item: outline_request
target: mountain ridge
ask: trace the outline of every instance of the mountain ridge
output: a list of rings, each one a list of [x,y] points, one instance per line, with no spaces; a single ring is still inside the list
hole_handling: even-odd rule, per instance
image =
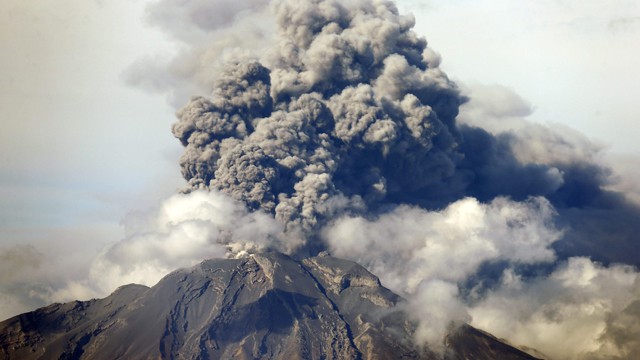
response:
[[[120,287],[106,298],[55,304],[0,322],[0,359],[146,359],[150,358],[179,359],[463,359],[471,355],[475,359],[534,359],[536,358],[466,324],[447,337],[445,353],[440,354],[425,346],[417,346],[413,340],[415,325],[397,306],[403,299],[381,285],[379,279],[357,263],[324,255],[298,261],[280,253],[268,252],[237,259],[211,259],[189,268],[179,269],[168,274],[153,287],[131,284]]]

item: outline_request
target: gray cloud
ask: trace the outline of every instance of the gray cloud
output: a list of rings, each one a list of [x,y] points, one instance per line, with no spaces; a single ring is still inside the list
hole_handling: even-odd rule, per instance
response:
[[[2,252],[0,254],[0,281],[5,281],[9,279],[14,280],[19,280],[23,276],[28,273],[28,269],[35,269],[39,268],[43,261],[44,257],[35,247],[28,245],[14,245],[16,246],[3,247]]]
[[[469,312],[473,318],[473,323],[499,336],[504,336],[517,344],[525,344],[541,350],[552,359],[630,359],[639,351],[637,340],[638,328],[630,323],[637,317],[636,309],[639,293],[639,273],[632,266],[618,265],[607,267],[582,257],[575,257],[563,262],[549,275],[528,280],[512,269],[506,270],[503,275],[501,285],[481,300],[470,307]]]
[[[35,307],[44,305],[52,300],[50,284],[52,280],[47,274],[48,263],[45,256],[32,245],[13,245],[11,246],[0,246],[0,319],[5,319],[18,313],[28,311]]]
[[[629,16],[625,17],[618,17],[613,19],[609,21],[608,26],[609,30],[615,33],[626,32],[631,30],[636,29],[640,26],[640,16]]]
[[[329,202],[356,211],[364,206],[377,206],[435,186],[453,174],[457,160],[455,122],[457,107],[463,100],[455,87],[437,67],[436,61],[425,61],[426,41],[412,32],[413,17],[400,16],[391,2],[356,2],[345,4],[328,1],[302,3],[282,1],[275,4],[278,37],[267,61],[273,66],[269,69],[257,62],[232,64],[217,80],[211,100],[196,98],[178,112],[180,121],[173,127],[174,133],[187,148],[182,159],[183,174],[193,188],[204,187],[223,191],[255,208],[271,212],[289,228],[313,231],[326,222],[327,215],[337,212],[325,206],[333,197],[346,200]],[[416,171],[416,177],[406,177],[407,171]]]
[[[190,0],[186,1],[162,0],[149,5],[147,14],[148,20],[151,24],[158,26],[178,39],[187,43],[192,43],[196,41],[202,41],[209,37],[211,32],[229,26],[243,16],[264,9],[268,4],[269,0],[251,0],[245,1],[223,0]]]
[[[227,62],[259,56],[271,48],[275,26],[267,13],[269,1],[261,0],[239,1],[217,0],[210,1],[194,0],[164,0],[150,4],[147,8],[147,21],[153,26],[161,30],[175,41],[175,47],[165,53],[149,54],[130,65],[123,75],[124,79],[128,84],[153,92],[167,93],[171,104],[176,107],[182,106],[193,94],[208,93],[214,80],[223,72]]]
[[[130,214],[124,221],[125,235],[121,240],[106,247],[93,261],[88,272],[88,277],[71,282],[56,290],[53,296],[57,299],[69,299],[104,296],[123,284],[136,283],[151,286],[168,273],[178,268],[191,266],[206,258],[219,258],[241,256],[249,251],[253,252],[271,249],[291,254],[301,244],[299,239],[288,237],[284,234],[282,225],[266,213],[259,211],[250,212],[243,204],[215,191],[195,191],[188,194],[176,194],[165,200],[156,208],[150,211]]]
[[[640,300],[636,299],[628,305],[620,312],[612,313],[607,316],[605,330],[598,340],[602,347],[613,353],[609,358],[614,359],[631,359],[640,356],[640,320]],[[591,359],[601,359],[607,357],[600,355],[597,351],[584,357]]]

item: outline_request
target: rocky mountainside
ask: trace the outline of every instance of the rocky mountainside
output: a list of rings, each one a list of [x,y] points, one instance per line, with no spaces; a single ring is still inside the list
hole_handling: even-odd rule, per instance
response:
[[[488,334],[466,325],[448,336],[446,341],[447,351],[439,355],[424,347],[417,347],[412,340],[413,324],[393,306],[403,299],[381,286],[378,278],[356,263],[328,256],[321,256],[298,261],[278,253],[266,253],[241,259],[225,259],[207,260],[192,268],[179,270],[169,274],[153,287],[134,285],[123,286],[104,299],[56,304],[14,317],[0,323],[0,359],[285,359],[439,359],[536,359],[502,342]]]

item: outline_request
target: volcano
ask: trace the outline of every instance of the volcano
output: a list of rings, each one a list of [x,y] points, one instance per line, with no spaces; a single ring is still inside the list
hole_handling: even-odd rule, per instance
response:
[[[531,356],[482,331],[466,325],[452,327],[442,346],[416,345],[413,335],[416,326],[402,309],[403,299],[381,285],[378,278],[356,263],[323,254],[299,261],[279,253],[272,252],[252,255],[238,259],[208,259],[193,267],[171,272],[152,288],[133,284],[122,286],[106,298],[52,305],[0,322],[0,358],[9,359],[371,359],[536,359]]]

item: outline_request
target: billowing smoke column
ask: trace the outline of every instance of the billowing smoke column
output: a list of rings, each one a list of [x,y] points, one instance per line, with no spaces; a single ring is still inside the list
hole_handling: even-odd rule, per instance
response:
[[[523,344],[529,344],[557,358],[629,358],[640,352],[638,343],[620,329],[640,333],[628,324],[639,320],[640,275],[634,267],[612,263],[638,264],[636,235],[640,230],[640,207],[608,188],[613,184],[610,171],[598,160],[599,149],[581,135],[566,130],[530,123],[523,119],[532,111],[516,96],[499,88],[486,88],[469,101],[439,68],[440,57],[413,30],[414,18],[400,15],[393,3],[382,0],[278,0],[249,2],[221,23],[196,23],[191,32],[201,35],[214,28],[221,36],[238,42],[237,47],[257,48],[255,53],[228,49],[234,45],[222,40],[186,42],[193,48],[177,63],[181,78],[201,84],[215,78],[210,96],[193,98],[177,114],[179,119],[172,129],[185,148],[180,164],[190,192],[201,198],[203,192],[223,193],[245,204],[249,212],[220,212],[220,219],[231,219],[237,213],[245,214],[236,222],[241,229],[267,229],[264,236],[253,240],[248,232],[209,240],[218,253],[272,248],[303,256],[323,250],[358,261],[381,277],[382,283],[407,297],[407,310],[418,319],[418,340],[437,347],[453,323],[468,322]],[[262,38],[246,24],[275,14],[274,38]],[[180,3],[162,0],[156,9],[178,8],[192,14],[203,8],[199,1]],[[173,30],[184,40],[182,28]],[[133,236],[129,244],[143,241]]]
[[[182,172],[192,189],[202,188],[219,190],[245,203],[252,209],[260,209],[272,213],[291,231],[298,229],[309,232],[317,229],[336,213],[359,212],[392,203],[428,204],[442,199],[444,192],[459,192],[453,180],[456,164],[463,158],[457,149],[460,138],[455,122],[459,106],[464,100],[455,86],[438,67],[438,58],[411,29],[415,22],[412,17],[400,16],[392,3],[384,1],[359,1],[343,3],[335,1],[283,1],[276,4],[278,38],[269,69],[257,61],[234,62],[219,76],[211,98],[195,97],[178,112],[179,122],[173,125],[173,133],[187,149],[181,159]]]
[[[597,161],[598,149],[586,139],[529,123],[508,129],[514,118],[500,119],[500,111],[508,111],[512,97],[502,97],[499,104],[483,104],[486,111],[470,112],[474,118],[455,124],[459,109],[468,100],[439,68],[439,57],[412,29],[414,18],[400,15],[392,2],[380,0],[328,1],[280,1],[273,1],[268,8],[275,17],[274,36],[260,43],[260,54],[233,56],[216,76],[203,76],[206,67],[219,68],[216,61],[225,58],[227,42],[218,45],[198,44],[192,47],[210,48],[187,54],[192,69],[191,82],[215,78],[211,96],[194,98],[178,112],[179,121],[173,126],[173,132],[186,148],[181,160],[182,173],[188,181],[188,190],[203,189],[221,191],[246,204],[252,210],[260,209],[275,215],[289,234],[297,233],[317,251],[326,245],[318,240],[318,230],[339,216],[356,214],[379,215],[402,203],[438,211],[455,201],[471,196],[485,203],[504,196],[520,202],[532,196],[545,196],[558,211],[557,225],[566,230],[562,240],[551,245],[563,257],[585,255],[606,263],[621,262],[640,264],[634,255],[635,233],[640,232],[640,209],[621,195],[604,189],[611,184],[610,171]],[[230,29],[220,37],[235,36],[239,47],[258,46],[240,19],[223,23]],[[197,1],[177,5],[166,0],[158,8],[193,7],[187,13],[197,13],[204,6]],[[266,1],[257,1],[243,7],[238,15],[251,10],[263,18]],[[235,33],[244,31],[249,40],[243,45]],[[526,116],[527,110],[518,105],[517,116]],[[199,25],[201,29],[219,28],[220,24]],[[498,130],[489,131],[491,119],[496,122]]]

